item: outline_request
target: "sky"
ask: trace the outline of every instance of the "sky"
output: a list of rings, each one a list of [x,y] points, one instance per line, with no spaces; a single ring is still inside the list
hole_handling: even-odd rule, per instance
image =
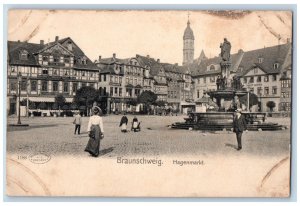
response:
[[[232,12],[200,11],[134,11],[74,10],[10,10],[8,17],[8,40],[15,41],[20,40],[34,43],[38,43],[43,39],[45,42],[54,41],[56,35],[60,38],[71,37],[76,43],[92,61],[96,60],[101,54],[102,58],[111,57],[114,52],[118,58],[126,58],[133,57],[137,54],[144,55],[148,55],[163,62],[182,64],[183,56],[183,34],[189,18],[195,39],[194,45],[195,49],[195,58],[199,57],[202,49],[208,57],[218,56],[220,52],[219,46],[225,37],[231,42],[232,48],[231,53],[234,53],[241,49],[245,51],[286,43],[287,39],[292,37],[292,13],[288,11],[260,11],[244,12],[240,11]]]

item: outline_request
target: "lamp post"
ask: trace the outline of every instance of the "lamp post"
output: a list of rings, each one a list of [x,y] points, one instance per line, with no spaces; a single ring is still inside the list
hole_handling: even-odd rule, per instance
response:
[[[17,77],[18,81],[18,120],[17,124],[20,125],[21,125],[20,112],[21,108],[20,110],[21,106],[20,103],[21,103],[20,99],[21,89],[21,85],[22,77],[21,72],[19,72]]]

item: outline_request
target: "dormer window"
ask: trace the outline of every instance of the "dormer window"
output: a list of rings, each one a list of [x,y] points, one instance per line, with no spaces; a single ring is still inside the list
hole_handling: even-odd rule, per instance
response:
[[[67,45],[68,50],[71,51],[72,51],[72,42],[70,40]]]
[[[215,66],[213,65],[212,64],[209,68],[210,71],[214,71],[215,70]]]
[[[20,60],[27,60],[28,58],[28,51],[24,50],[21,50],[20,53]]]
[[[261,57],[258,58],[258,63],[263,63],[263,58]]]
[[[273,67],[274,69],[278,69],[279,67],[279,63],[274,63]]]
[[[48,56],[43,56],[43,61],[48,61]]]
[[[87,59],[84,55],[81,59],[81,64],[86,65],[87,63]]]
[[[53,59],[54,63],[59,63],[60,57],[58,56],[53,56]],[[43,60],[45,61],[44,58]]]

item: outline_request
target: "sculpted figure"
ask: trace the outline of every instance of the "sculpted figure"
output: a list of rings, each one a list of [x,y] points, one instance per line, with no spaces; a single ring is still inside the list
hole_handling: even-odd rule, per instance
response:
[[[221,51],[221,57],[223,61],[228,61],[230,60],[230,56],[231,44],[226,38],[224,38],[224,42],[220,44],[222,45],[220,45]]]

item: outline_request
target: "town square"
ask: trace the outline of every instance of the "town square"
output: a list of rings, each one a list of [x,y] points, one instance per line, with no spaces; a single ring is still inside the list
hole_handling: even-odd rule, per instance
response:
[[[13,10],[9,12],[10,30],[7,46],[7,69],[6,108],[7,116],[6,145],[8,194],[19,196],[93,196],[156,197],[288,197],[290,193],[290,174],[292,119],[292,76],[293,64],[292,13],[287,11],[148,11]]]

